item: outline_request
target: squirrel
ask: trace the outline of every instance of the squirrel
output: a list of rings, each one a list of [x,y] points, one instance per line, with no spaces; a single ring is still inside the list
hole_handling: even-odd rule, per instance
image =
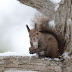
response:
[[[54,29],[56,28],[51,27],[49,23],[51,21],[47,19],[49,18],[45,17],[40,17],[42,18],[37,18],[37,21],[35,23],[35,28],[30,30],[30,29],[27,24],[26,26],[29,33],[31,47],[29,48],[30,54],[32,54],[36,53],[38,56],[39,57],[47,57],[56,58],[62,55],[64,51],[65,43],[64,35],[63,37],[62,34],[56,33],[58,32]]]

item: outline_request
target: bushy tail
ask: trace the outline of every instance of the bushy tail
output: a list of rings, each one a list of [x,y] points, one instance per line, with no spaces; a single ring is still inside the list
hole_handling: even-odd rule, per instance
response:
[[[56,38],[58,43],[58,47],[59,55],[62,55],[64,51],[65,47],[65,39],[63,35],[62,34],[62,33],[57,32],[56,29],[55,30],[52,26],[51,28],[48,23],[50,23],[48,22],[44,24],[41,24],[39,30],[41,32],[52,34],[55,38]]]

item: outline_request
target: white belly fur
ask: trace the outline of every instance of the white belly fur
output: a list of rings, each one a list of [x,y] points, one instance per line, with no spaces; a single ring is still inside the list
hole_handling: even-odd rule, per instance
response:
[[[33,42],[33,46],[36,48],[38,48],[38,42]]]

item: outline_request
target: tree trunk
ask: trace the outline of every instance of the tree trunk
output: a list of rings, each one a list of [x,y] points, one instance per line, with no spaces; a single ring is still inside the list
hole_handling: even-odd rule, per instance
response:
[[[62,0],[58,9],[55,14],[55,21],[57,25],[58,27],[59,25],[59,30],[61,27],[61,30],[65,36],[66,42],[66,50],[70,55],[72,52],[72,31],[71,33],[72,29],[72,0],[64,0],[63,2]]]
[[[65,37],[66,41],[66,51],[70,54],[72,54],[72,31],[71,33],[72,29],[72,0],[63,0],[59,3],[59,7],[56,12],[54,9],[55,5],[51,2],[49,1],[51,0],[19,0],[20,2],[27,5],[37,9],[39,11],[50,18],[54,20],[55,20],[57,30],[58,28],[60,32],[62,32]]]

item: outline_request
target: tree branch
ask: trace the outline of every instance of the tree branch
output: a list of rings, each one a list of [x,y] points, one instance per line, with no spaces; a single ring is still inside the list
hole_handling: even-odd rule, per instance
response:
[[[42,13],[52,19],[54,19],[54,13],[55,13],[54,9],[55,5],[51,2],[48,0],[19,0],[20,2],[24,4],[32,7],[35,8]]]

